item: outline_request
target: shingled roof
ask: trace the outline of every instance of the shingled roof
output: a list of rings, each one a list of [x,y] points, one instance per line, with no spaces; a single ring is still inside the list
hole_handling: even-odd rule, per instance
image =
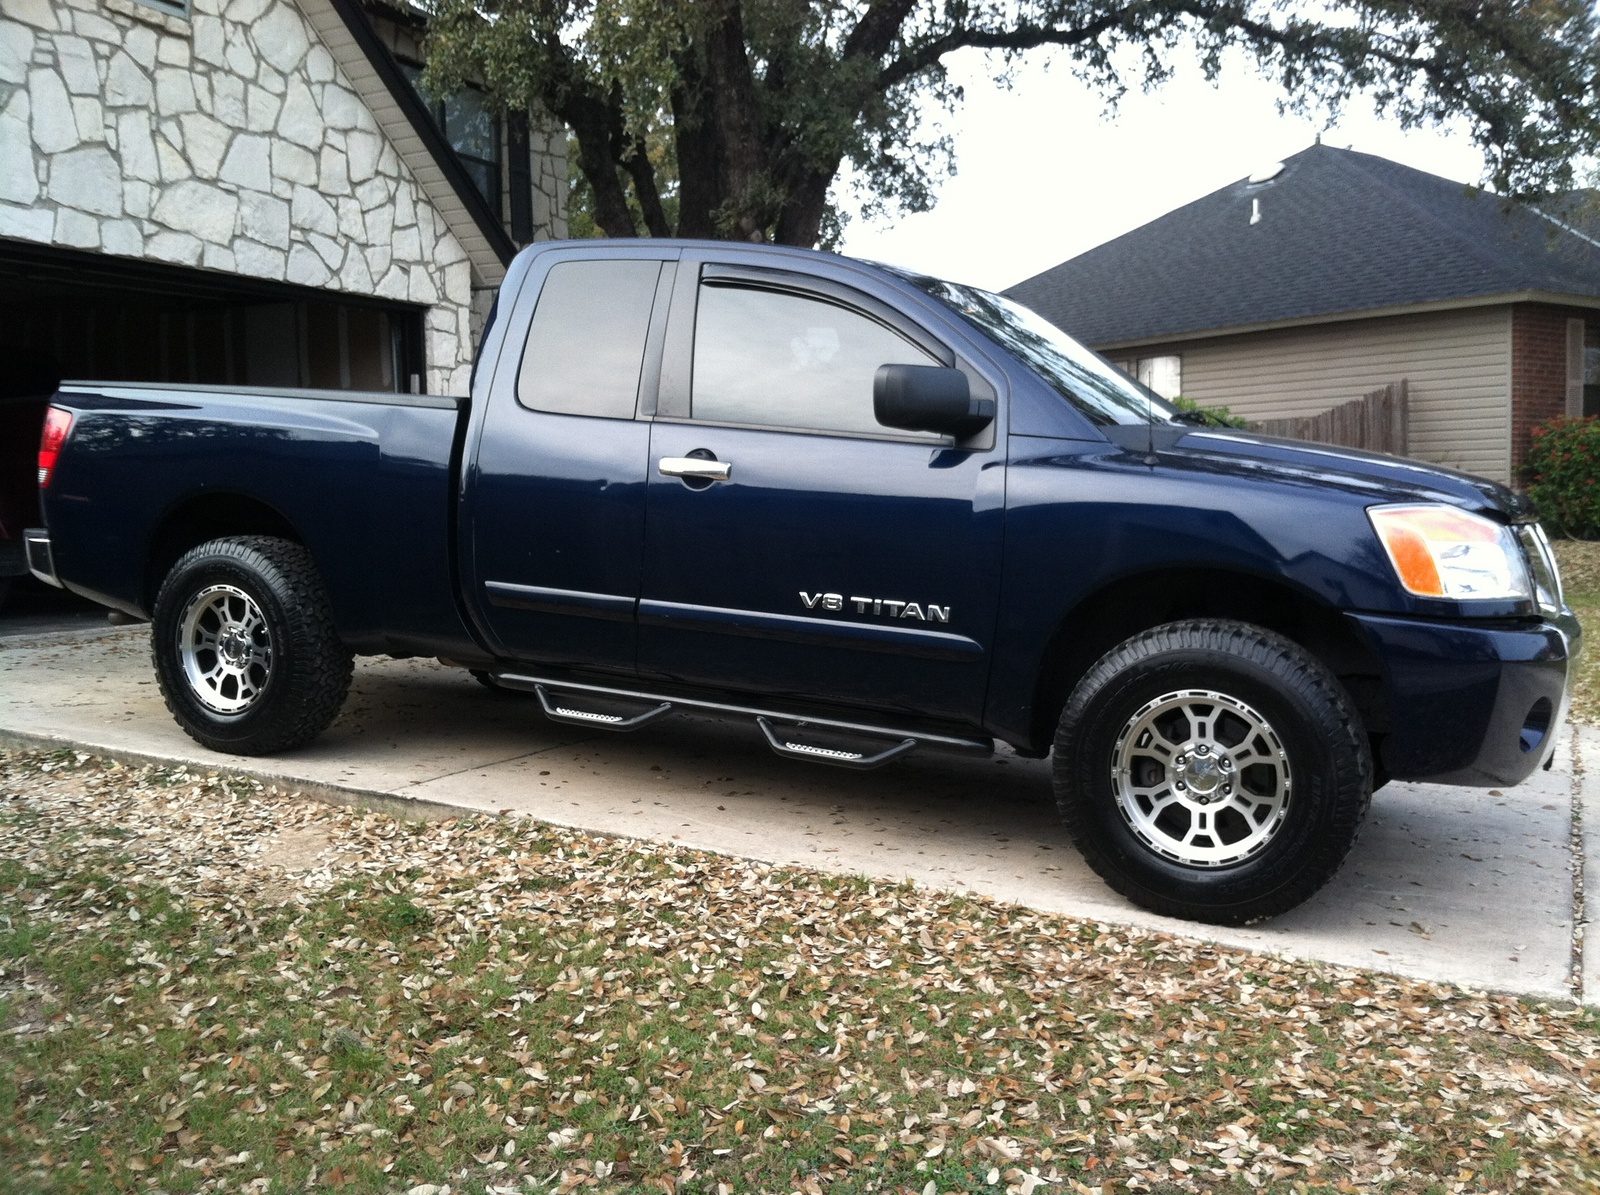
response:
[[[1572,198],[1536,211],[1383,158],[1318,144],[1287,159],[1277,176],[1259,184],[1240,180],[1017,285],[1006,292],[1089,345],[1109,347],[1389,309],[1483,301],[1490,296],[1577,297],[1588,306],[1600,305],[1600,240],[1587,204]]]

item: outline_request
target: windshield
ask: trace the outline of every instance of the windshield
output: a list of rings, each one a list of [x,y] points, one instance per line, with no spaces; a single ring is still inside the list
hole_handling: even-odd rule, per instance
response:
[[[1157,395],[1029,309],[994,293],[923,276],[901,273],[910,283],[959,312],[988,336],[1032,368],[1049,385],[1097,424],[1142,424],[1148,421],[1173,422],[1177,411]]]

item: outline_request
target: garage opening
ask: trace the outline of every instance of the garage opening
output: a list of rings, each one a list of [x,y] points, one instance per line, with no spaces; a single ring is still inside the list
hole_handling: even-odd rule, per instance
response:
[[[0,365],[27,360],[31,372],[54,371],[58,379],[295,387],[415,392],[423,390],[422,308],[146,261],[0,242]]]

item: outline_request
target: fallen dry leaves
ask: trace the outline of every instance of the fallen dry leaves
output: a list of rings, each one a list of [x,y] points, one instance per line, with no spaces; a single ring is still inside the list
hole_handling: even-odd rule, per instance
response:
[[[902,886],[875,885],[651,844],[498,820],[418,822],[295,801],[247,782],[169,770],[131,770],[88,757],[9,754],[0,767],[0,1187],[61,1191],[479,1191],[822,1192],[1429,1191],[1600,1190],[1600,1039],[1592,1013],[1360,972],[1291,962]]]

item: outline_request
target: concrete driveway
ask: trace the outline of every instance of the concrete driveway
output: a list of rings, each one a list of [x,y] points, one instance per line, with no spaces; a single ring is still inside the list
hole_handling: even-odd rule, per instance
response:
[[[676,715],[628,736],[550,724],[531,699],[487,691],[461,672],[423,661],[362,660],[345,714],[310,748],[261,761],[216,755],[194,745],[168,716],[150,672],[147,627],[89,634],[0,639],[0,745],[71,745],[124,757],[248,770],[309,794],[433,813],[443,807],[530,816],[591,831],[655,838],[772,861],[958,889],[1073,916],[1154,928],[1242,947],[1496,990],[1600,1002],[1600,967],[1584,959],[1581,884],[1589,834],[1600,833],[1600,802],[1583,788],[1582,758],[1600,758],[1600,734],[1567,735],[1554,770],[1506,792],[1393,783],[1377,794],[1362,838],[1342,873],[1309,904],[1265,924],[1226,930],[1151,916],[1111,892],[1082,862],[1054,820],[1047,763],[1004,754],[987,759],[926,753],[866,774],[778,759],[751,724]]]

